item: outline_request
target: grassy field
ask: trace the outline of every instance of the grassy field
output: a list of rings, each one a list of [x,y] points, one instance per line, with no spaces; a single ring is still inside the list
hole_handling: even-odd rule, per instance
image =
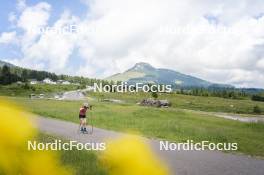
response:
[[[28,96],[31,94],[35,94],[37,95],[42,94],[46,94],[62,92],[67,91],[74,90],[78,89],[78,86],[74,85],[58,85],[42,84],[30,85],[27,87],[23,86],[25,85],[20,85],[15,83],[14,84],[8,85],[0,85],[0,95],[3,96]]]
[[[58,151],[61,161],[61,162],[64,166],[69,167],[73,170],[73,174],[78,175],[105,175],[107,174],[106,170],[101,167],[98,160],[97,155],[95,152],[82,150],[83,151],[77,150],[72,150],[66,151],[61,150],[63,151]],[[39,133],[37,140],[39,142],[45,143],[49,143],[54,142],[55,139],[61,139],[56,137],[42,133]]]
[[[205,140],[213,142],[237,142],[239,147],[239,152],[257,156],[264,156],[264,123],[245,123],[219,118],[212,116],[184,110],[177,108],[158,108],[142,107],[132,103],[118,104],[102,102],[95,100],[90,102],[95,106],[92,112],[91,112],[93,124],[98,127],[119,131],[134,132],[149,137],[164,139],[172,141],[185,141],[189,139],[197,142]],[[24,98],[12,98],[19,104],[25,107],[30,111],[40,115],[55,118],[66,120],[78,123],[78,110],[82,103],[83,102],[44,100],[32,100]]]
[[[161,93],[158,98],[161,99],[165,99],[169,100],[172,104],[173,109],[174,108],[181,108],[186,109],[206,111],[215,112],[225,112],[229,113],[248,114],[253,114],[253,110],[254,106],[259,106],[262,112],[260,113],[264,114],[264,102],[260,102],[252,101],[249,99],[238,100],[215,97],[206,97],[198,96],[184,95],[173,93],[171,94]],[[139,102],[144,98],[151,98],[151,97],[150,93],[91,93],[90,95],[95,98],[98,99],[110,98],[123,100],[126,102],[131,103],[135,103]]]

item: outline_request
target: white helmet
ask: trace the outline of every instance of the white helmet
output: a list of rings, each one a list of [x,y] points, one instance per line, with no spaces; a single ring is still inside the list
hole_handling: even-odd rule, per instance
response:
[[[89,107],[89,104],[88,103],[84,103],[83,106],[84,107]]]

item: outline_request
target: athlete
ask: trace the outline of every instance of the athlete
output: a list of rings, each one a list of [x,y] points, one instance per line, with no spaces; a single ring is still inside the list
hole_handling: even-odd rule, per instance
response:
[[[86,126],[86,115],[87,111],[89,108],[89,107],[88,103],[84,103],[82,107],[81,107],[79,112],[80,126],[80,131],[84,133],[88,132],[87,131]]]

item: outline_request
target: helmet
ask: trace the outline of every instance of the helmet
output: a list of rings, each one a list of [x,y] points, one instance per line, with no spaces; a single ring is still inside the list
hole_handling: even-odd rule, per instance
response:
[[[84,103],[83,106],[84,107],[89,107],[88,103]]]

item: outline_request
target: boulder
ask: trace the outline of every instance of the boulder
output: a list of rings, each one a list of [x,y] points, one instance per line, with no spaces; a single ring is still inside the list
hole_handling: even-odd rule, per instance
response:
[[[171,106],[171,103],[167,100],[163,100],[147,99],[143,99],[140,103],[140,105],[145,106],[161,107],[167,107]]]

